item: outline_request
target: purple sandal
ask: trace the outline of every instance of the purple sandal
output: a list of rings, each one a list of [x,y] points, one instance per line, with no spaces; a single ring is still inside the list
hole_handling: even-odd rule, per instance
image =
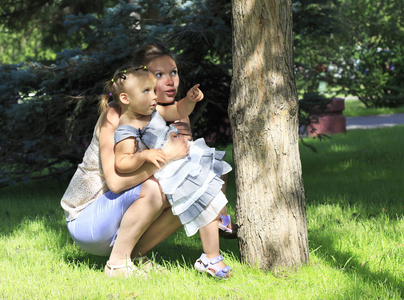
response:
[[[222,238],[229,239],[233,239],[237,238],[237,226],[234,224],[232,224],[232,229],[227,227],[231,222],[231,216],[229,215],[225,216],[222,214],[220,214],[221,224],[219,221],[219,234]]]
[[[228,266],[227,266],[223,268],[219,268],[216,264],[221,261],[223,260],[222,254],[216,257],[211,259],[207,258],[205,253],[203,253],[200,258],[196,261],[194,265],[195,269],[202,273],[207,273],[214,277],[216,277],[222,279],[227,279],[231,276],[230,275],[232,269]]]

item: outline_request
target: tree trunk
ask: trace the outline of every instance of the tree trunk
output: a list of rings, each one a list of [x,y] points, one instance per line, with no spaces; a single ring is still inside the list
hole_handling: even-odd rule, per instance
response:
[[[295,266],[307,263],[309,259],[306,216],[300,158],[298,144],[298,101],[294,77],[291,0],[257,0],[253,1],[233,0],[233,76],[229,109],[233,137],[237,200],[237,223],[239,227],[239,244],[242,260],[265,270]]]

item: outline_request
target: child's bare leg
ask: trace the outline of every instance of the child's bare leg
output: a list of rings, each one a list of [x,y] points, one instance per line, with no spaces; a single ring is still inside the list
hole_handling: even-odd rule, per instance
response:
[[[212,258],[216,257],[220,255],[219,234],[217,228],[218,228],[219,216],[216,219],[209,224],[199,229],[200,236],[204,252],[206,254],[207,258]],[[226,267],[226,263],[225,265],[223,261],[220,261],[217,265],[219,266],[218,267],[222,268]]]

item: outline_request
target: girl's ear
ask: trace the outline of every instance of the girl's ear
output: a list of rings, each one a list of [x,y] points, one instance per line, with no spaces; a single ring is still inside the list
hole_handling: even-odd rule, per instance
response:
[[[121,102],[122,103],[126,105],[130,104],[129,103],[128,95],[125,93],[121,93],[119,96],[119,98]]]

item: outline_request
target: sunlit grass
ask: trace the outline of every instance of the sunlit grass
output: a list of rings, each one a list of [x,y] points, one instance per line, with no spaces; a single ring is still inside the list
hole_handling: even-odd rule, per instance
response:
[[[310,139],[305,140],[317,148],[318,154],[312,154],[308,148],[301,147],[303,175],[306,190],[310,248],[318,247],[316,254],[323,257],[323,262],[352,276],[356,283],[362,282],[357,290],[366,289],[352,298],[361,299],[372,299],[380,297],[384,299],[394,298],[399,299],[398,295],[403,295],[404,273],[402,266],[404,262],[404,193],[402,168],[404,160],[401,150],[404,146],[404,141],[401,137],[404,132],[404,127],[393,127],[395,128],[368,130],[356,130],[334,136],[329,140],[321,141]]]
[[[345,102],[345,109],[343,113],[346,117],[359,116],[367,116],[385,114],[404,113],[404,106],[403,106],[396,108],[367,108],[363,103],[358,100],[354,99],[350,99],[348,98]]]
[[[37,182],[3,189],[0,198],[0,299],[404,299],[404,178],[403,171],[404,127],[365,130],[353,130],[322,141],[308,137],[305,142],[317,147],[317,154],[304,146],[300,146],[306,198],[310,258],[310,264],[291,270],[284,270],[278,273],[265,272],[241,263],[236,240],[221,240],[221,247],[226,261],[234,270],[234,275],[230,280],[220,281],[197,273],[193,268],[193,264],[203,250],[198,236],[187,238],[182,229],[156,248],[153,253],[154,258],[172,272],[168,275],[158,274],[147,280],[134,278],[126,279],[109,279],[102,274],[106,258],[89,255],[75,246],[67,231],[59,202],[67,183],[54,181]],[[228,188],[229,208],[233,216],[235,207],[234,178],[231,174]],[[231,146],[228,150],[231,162]]]

